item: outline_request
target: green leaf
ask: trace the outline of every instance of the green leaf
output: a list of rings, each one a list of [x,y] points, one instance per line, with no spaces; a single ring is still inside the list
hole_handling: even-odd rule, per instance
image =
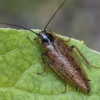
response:
[[[89,79],[91,80],[90,83],[91,90],[89,94],[85,93],[80,90],[76,91],[74,86],[72,84],[68,83],[67,84],[67,89],[66,93],[62,94],[64,90],[64,83],[60,77],[51,70],[48,67],[44,74],[38,75],[37,72],[42,72],[44,68],[44,65],[41,58],[41,55],[43,51],[43,47],[41,45],[37,44],[36,43],[32,44],[27,37],[28,35],[33,42],[34,42],[34,38],[38,37],[37,36],[31,32],[24,30],[18,30],[7,28],[1,28],[0,31],[0,100],[82,100],[99,100],[100,94],[100,69],[95,68],[88,65],[86,63],[78,53],[77,52],[76,59],[81,63],[84,68],[85,72],[86,72]],[[86,47],[83,41],[79,41],[74,39],[71,39],[68,43],[69,46],[73,45],[77,46],[90,63],[96,66],[100,67],[100,53],[92,50]],[[69,40],[67,39],[69,38],[60,36],[58,37],[61,38],[65,40]],[[41,30],[34,30],[35,32],[39,32]]]

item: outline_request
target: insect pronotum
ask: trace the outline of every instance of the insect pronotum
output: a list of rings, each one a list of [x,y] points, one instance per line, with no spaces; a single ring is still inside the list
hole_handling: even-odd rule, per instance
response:
[[[79,64],[77,62],[75,58],[72,53],[73,49],[77,49],[76,50],[82,57],[86,62],[86,63],[90,65],[90,64],[82,54],[79,49],[75,46],[73,44],[70,48],[67,44],[64,44],[70,41],[70,37],[68,41],[63,41],[65,40],[60,39],[52,32],[46,29],[49,24],[53,18],[65,2],[67,0],[64,0],[64,1],[56,11],[48,22],[43,30],[39,33],[37,33],[27,28],[17,25],[10,24],[8,23],[0,22],[1,24],[5,24],[18,27],[28,30],[34,33],[40,38],[42,43],[40,44],[43,45],[44,51],[44,53],[42,53],[42,59],[45,66],[44,67],[44,71],[41,73],[45,72],[47,66],[46,65],[46,60],[45,62],[44,57],[47,57],[48,59],[48,67],[50,68],[56,73],[64,80],[66,81],[67,80],[73,84],[75,87],[76,85],[76,89],[78,88],[85,92],[89,93],[90,91],[89,81],[90,81],[87,77],[85,73],[81,68]],[[64,93],[66,90],[66,85],[65,83],[65,88]],[[33,43],[30,39],[29,37],[27,38]],[[39,72],[38,74],[40,74]]]

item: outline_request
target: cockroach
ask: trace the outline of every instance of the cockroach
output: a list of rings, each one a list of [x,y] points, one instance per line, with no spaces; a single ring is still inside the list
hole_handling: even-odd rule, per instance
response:
[[[65,81],[69,81],[71,83],[76,87],[76,89],[78,88],[84,92],[85,92],[89,93],[90,91],[89,81],[91,81],[87,78],[87,74],[86,76],[84,69],[83,71],[81,67],[77,62],[77,61],[74,56],[72,52],[73,52],[73,49],[77,49],[76,50],[80,55],[86,62],[86,63],[90,65],[90,64],[84,56],[77,47],[73,45],[69,47],[67,43],[68,42],[70,41],[70,37],[68,41],[65,41],[59,38],[52,32],[46,29],[49,24],[59,10],[65,2],[66,0],[63,1],[63,2],[53,15],[46,25],[44,29],[39,33],[37,33],[27,28],[17,25],[10,24],[8,23],[0,22],[1,24],[5,24],[18,27],[28,30],[36,34],[41,40],[41,44],[43,47],[45,52],[43,53],[42,54],[42,58],[44,65],[45,68],[44,68],[43,72],[37,74],[40,74],[44,72],[45,72],[46,68],[47,68],[47,64],[44,58],[45,57],[49,58],[48,59],[48,67],[50,68],[57,74]],[[64,93],[66,90],[66,85],[65,83],[65,88]],[[29,37],[27,38],[33,43],[30,39]]]

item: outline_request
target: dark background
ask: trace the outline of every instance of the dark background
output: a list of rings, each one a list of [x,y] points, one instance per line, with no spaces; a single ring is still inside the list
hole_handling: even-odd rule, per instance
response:
[[[63,6],[59,11],[50,24],[49,24],[48,28],[50,28],[50,30],[56,32],[57,34],[61,34],[66,36],[70,36],[77,39],[82,40],[84,40],[86,45],[92,49],[99,51],[100,51],[100,11],[100,0],[67,0]],[[64,0],[0,0],[0,21],[16,24],[32,29],[43,29],[51,17]],[[4,27],[6,25],[0,25],[0,27]]]

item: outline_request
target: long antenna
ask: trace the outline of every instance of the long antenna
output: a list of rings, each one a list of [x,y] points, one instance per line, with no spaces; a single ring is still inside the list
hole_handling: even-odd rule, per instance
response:
[[[8,25],[17,27],[25,29],[31,31],[31,32],[37,34],[35,35],[39,35],[37,33],[25,27],[18,25],[8,23],[2,22],[0,22],[0,24]]]
[[[18,25],[8,23],[2,22],[0,22],[0,24],[8,25],[17,27],[25,29],[30,31],[36,34],[37,36],[38,34],[37,33],[25,27]],[[66,0],[63,1],[63,2],[53,15],[48,22],[45,27],[44,29],[45,31],[47,27],[51,21],[60,9],[62,7]]]
[[[50,19],[46,25],[44,29],[45,31],[47,27],[56,14],[63,5],[64,4],[66,0],[64,0],[64,1],[56,11]]]

